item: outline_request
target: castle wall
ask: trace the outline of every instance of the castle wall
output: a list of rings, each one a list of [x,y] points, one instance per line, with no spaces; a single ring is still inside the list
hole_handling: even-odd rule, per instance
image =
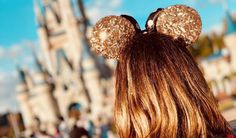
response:
[[[92,103],[91,107],[92,111],[94,117],[99,115],[101,113],[102,109],[103,91],[101,84],[99,80],[99,74],[95,67],[95,64],[93,60],[89,59],[83,61],[82,66],[84,67],[84,71],[83,75],[85,83],[86,86],[89,92],[89,94],[91,98]]]
[[[22,114],[25,127],[28,129],[33,129],[34,125],[35,125],[34,122],[34,115],[32,111],[32,107],[29,102],[29,97],[28,92],[22,92],[18,94],[17,97],[17,98],[20,103],[21,114]]]
[[[224,37],[224,41],[226,45],[226,46],[228,49],[230,53],[231,59],[231,65],[230,65],[232,69],[232,72],[236,72],[236,33],[232,34],[231,34]]]
[[[204,75],[205,78],[207,82],[211,83],[210,85],[212,86],[212,90],[215,96],[220,92],[224,92],[227,91],[227,92],[231,89],[227,82],[223,79],[231,74],[231,66],[230,62],[228,62],[226,57],[222,56],[223,57],[219,57],[219,58],[212,61],[203,61],[201,65],[203,69]]]

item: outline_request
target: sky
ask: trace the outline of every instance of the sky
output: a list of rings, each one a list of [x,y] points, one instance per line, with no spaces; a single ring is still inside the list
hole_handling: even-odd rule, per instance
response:
[[[33,66],[34,62],[32,56],[32,46],[39,48],[37,32],[37,25],[34,13],[33,6],[33,0],[0,0],[0,112],[4,112],[10,110],[16,111],[20,108],[16,99],[16,92],[15,87],[18,82],[18,78],[16,70],[16,65],[25,66],[29,68]],[[171,5],[180,4],[185,4],[195,8],[199,13],[202,19],[203,25],[203,32],[206,33],[213,31],[218,31],[218,32],[222,30],[222,22],[224,18],[225,14],[225,6],[231,13],[236,12],[236,0],[84,0],[88,15],[93,24],[100,18],[106,15],[114,14],[117,15],[124,14],[128,14],[132,16],[137,20],[140,25],[140,27],[144,29],[144,25],[149,14],[154,11],[158,8],[163,8]]]

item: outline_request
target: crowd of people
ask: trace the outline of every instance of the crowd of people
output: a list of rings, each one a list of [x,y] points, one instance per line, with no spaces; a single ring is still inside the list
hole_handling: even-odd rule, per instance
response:
[[[68,119],[65,119],[61,116],[58,117],[58,123],[54,128],[53,134],[49,134],[47,129],[43,128],[41,122],[38,118],[35,119],[37,123],[37,126],[34,132],[32,132],[27,136],[25,137],[38,138],[112,138],[116,137],[114,124],[113,122],[113,118],[109,119],[106,117],[102,116],[95,118],[97,119],[92,119],[90,118],[88,113],[82,112],[81,112],[80,108],[81,108],[79,104],[75,104],[71,106],[73,107],[69,107],[68,115]]]

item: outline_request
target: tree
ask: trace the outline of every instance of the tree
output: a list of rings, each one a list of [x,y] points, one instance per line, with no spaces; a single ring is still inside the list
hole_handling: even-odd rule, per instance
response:
[[[206,35],[202,35],[195,44],[191,47],[189,47],[189,49],[193,56],[198,59],[199,58],[204,58],[212,54],[213,54],[214,50],[213,46],[212,41],[209,36]]]

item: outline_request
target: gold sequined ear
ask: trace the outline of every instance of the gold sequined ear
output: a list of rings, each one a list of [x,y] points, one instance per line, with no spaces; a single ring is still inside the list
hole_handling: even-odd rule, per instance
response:
[[[202,25],[200,16],[199,15],[197,11],[192,8],[189,7],[184,5],[174,5],[176,6],[171,6],[166,8],[159,12],[158,13],[156,23],[156,30],[161,33],[171,36],[175,39],[182,38],[186,43],[187,44],[191,44],[195,42],[198,38],[201,32]]]
[[[137,24],[133,24],[134,20],[132,17],[128,16],[108,16],[99,20],[94,27],[90,38],[90,44],[92,51],[94,51],[98,54],[100,54],[107,58],[110,58],[119,59],[119,57],[120,53],[125,46],[127,46],[127,44],[131,42],[131,41],[135,35],[138,29],[138,28]],[[129,19],[132,18],[132,21]]]

